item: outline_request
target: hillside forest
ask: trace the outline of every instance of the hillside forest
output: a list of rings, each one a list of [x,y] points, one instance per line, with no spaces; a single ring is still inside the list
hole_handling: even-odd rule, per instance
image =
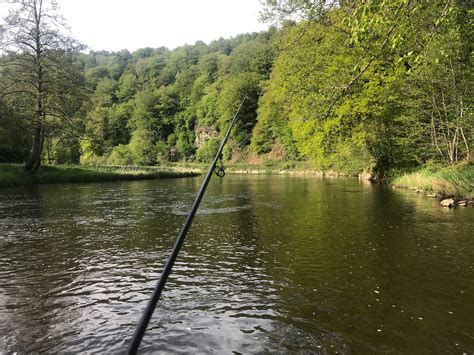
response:
[[[232,116],[243,98],[248,96],[223,157],[225,161],[259,164],[269,161],[308,161],[317,169],[353,173],[368,171],[380,179],[391,169],[404,169],[433,164],[469,164],[472,160],[474,126],[473,105],[473,3],[469,0],[385,0],[353,1],[267,0],[262,3],[262,19],[270,24],[267,31],[217,39],[208,44],[201,42],[176,48],[145,48],[132,52],[89,51],[70,34],[56,4],[48,0],[17,0],[10,3],[10,13],[0,25],[0,162],[24,164],[26,172],[34,174],[42,164],[130,165],[157,165],[168,162],[207,162],[212,158]]]

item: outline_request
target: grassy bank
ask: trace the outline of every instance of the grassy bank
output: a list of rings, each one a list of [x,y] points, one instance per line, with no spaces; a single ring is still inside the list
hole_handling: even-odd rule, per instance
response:
[[[423,167],[411,172],[393,171],[390,173],[391,177],[386,182],[396,186],[440,195],[440,196],[474,199],[474,164],[443,167]],[[328,175],[357,176],[357,174],[351,174],[346,172],[328,171],[323,172],[315,170],[313,166],[308,162],[288,162],[270,161],[264,164],[226,163],[225,165],[227,173],[258,173],[281,174],[292,174],[299,175],[305,174]],[[191,169],[203,172],[208,169],[210,163],[180,163],[168,163],[167,166],[174,169]]]
[[[33,177],[25,174],[21,165],[7,164],[0,164],[0,187],[10,187],[35,184],[56,183],[100,182],[106,181],[135,180],[166,178],[175,178],[196,176],[198,173],[183,169],[179,170],[174,170],[156,167],[120,167],[104,166],[100,167],[72,166],[65,165],[61,166],[42,166],[38,172]]]
[[[323,175],[341,175],[346,176],[350,175],[349,173],[330,171],[324,171],[316,170],[310,162],[304,161],[291,162],[285,161],[269,161],[264,163],[259,164],[241,163],[243,162],[235,163],[224,163],[224,166],[227,173],[250,173],[273,174],[293,174],[298,175],[302,174]],[[172,169],[189,169],[204,172],[208,169],[211,163],[185,162],[179,162],[177,163],[166,163],[166,166]]]
[[[429,193],[433,193],[445,197],[474,198],[474,165],[470,165],[445,167],[443,168],[422,168],[412,172],[395,175],[391,183],[396,186],[419,190]]]
[[[98,167],[61,165],[53,166],[43,166],[33,177],[25,174],[21,165],[9,164],[0,164],[0,187],[10,187],[35,184],[54,183],[70,183],[152,179],[190,177],[206,171],[209,167],[210,163],[169,163],[163,166],[155,167],[129,166],[96,166]],[[474,199],[474,165],[430,168],[425,167],[412,172],[392,172],[391,183],[396,186],[440,195],[446,197],[454,197]],[[314,170],[308,162],[284,162],[272,161],[265,164],[258,165],[241,163],[225,164],[226,172],[231,173],[310,174],[323,174]],[[341,175],[336,172],[324,172],[329,175]]]

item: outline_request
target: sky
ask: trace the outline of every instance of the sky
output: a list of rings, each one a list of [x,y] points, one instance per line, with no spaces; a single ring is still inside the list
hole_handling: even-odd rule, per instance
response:
[[[57,0],[61,8],[60,12],[65,16],[74,37],[87,46],[91,50],[100,50],[117,51],[123,49],[134,50],[145,47],[159,47],[164,46],[171,49],[184,44],[194,44],[198,39],[208,43],[221,37],[226,38],[242,33],[266,30],[268,26],[258,22],[259,13],[261,5],[259,0]],[[0,8],[4,5],[0,1]]]

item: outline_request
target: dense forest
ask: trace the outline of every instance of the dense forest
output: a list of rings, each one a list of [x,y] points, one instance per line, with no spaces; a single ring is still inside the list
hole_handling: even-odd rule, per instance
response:
[[[233,38],[216,40],[208,44],[200,42],[170,50],[166,48],[145,48],[132,52],[85,52],[84,47],[67,34],[55,4],[45,0],[19,0],[0,28],[2,35],[0,70],[0,162],[25,163],[25,169],[33,173],[43,164],[78,163],[96,165],[154,165],[169,161],[209,161],[216,150],[221,136],[242,99],[248,96],[231,140],[224,153],[224,160],[257,163],[270,160],[310,161],[316,169],[349,172],[371,171],[376,177],[382,177],[390,169],[403,169],[429,164],[453,164],[472,161],[473,127],[473,3],[469,0],[313,1],[305,0],[265,1],[261,16],[274,25],[264,32],[239,35]]]

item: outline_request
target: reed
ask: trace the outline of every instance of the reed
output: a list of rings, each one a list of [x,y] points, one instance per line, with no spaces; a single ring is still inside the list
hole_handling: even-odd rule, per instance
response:
[[[397,186],[413,189],[417,189],[441,195],[447,197],[474,198],[474,165],[465,165],[463,166],[453,166],[441,168],[422,168],[412,172],[400,174],[393,179],[392,183]]]
[[[106,181],[135,180],[188,177],[197,176],[198,174],[192,171],[177,171],[155,167],[121,166],[96,166],[94,167],[88,166],[66,165],[42,166],[38,172],[32,176],[26,175],[21,165],[9,164],[0,164],[0,187],[10,187],[34,184],[58,183],[101,182]]]

